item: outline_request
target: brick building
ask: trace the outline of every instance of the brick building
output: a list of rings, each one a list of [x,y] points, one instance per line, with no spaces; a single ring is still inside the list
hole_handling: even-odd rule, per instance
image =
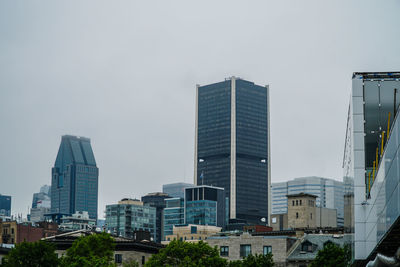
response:
[[[34,226],[31,224],[19,224],[15,221],[2,221],[0,224],[0,243],[7,244],[18,244],[25,241],[30,242],[34,242],[39,240],[42,238],[51,236],[57,234],[58,228],[57,224],[46,222],[42,222]]]

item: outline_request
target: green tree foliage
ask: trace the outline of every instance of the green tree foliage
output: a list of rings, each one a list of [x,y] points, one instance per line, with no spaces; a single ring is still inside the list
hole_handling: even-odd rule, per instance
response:
[[[138,262],[134,260],[131,260],[127,262],[123,262],[122,266],[125,267],[139,267],[139,263]]]
[[[227,266],[227,260],[220,257],[218,249],[210,247],[208,244],[201,241],[197,243],[184,242],[179,240],[174,240],[165,248],[161,249],[158,254],[153,255],[145,265],[147,267],[157,267],[161,266],[172,267],[179,267],[183,266],[188,267],[206,267],[210,266],[219,267],[223,267]]]
[[[61,258],[61,266],[64,267],[70,266],[73,267],[104,267],[113,266],[112,261],[113,260],[114,242],[113,238],[107,233],[101,233],[97,234],[94,234],[82,237],[76,240],[68,250],[65,257]]]
[[[52,267],[58,265],[58,258],[55,252],[55,247],[54,245],[44,241],[38,241],[33,243],[23,242],[15,246],[15,248],[11,249],[9,253],[5,258],[4,262],[2,266],[9,267],[24,267],[28,266],[33,267]]]
[[[253,255],[251,254],[246,257],[242,260],[238,260],[229,262],[229,267],[270,267],[274,266],[273,258],[271,253],[265,254],[267,255],[257,254]]]
[[[330,242],[326,244],[322,250],[318,251],[317,257],[315,259],[311,264],[310,267],[318,267],[322,266],[327,267],[344,267],[349,266],[350,259],[351,255],[350,253],[351,253],[348,247],[343,248],[333,243]]]

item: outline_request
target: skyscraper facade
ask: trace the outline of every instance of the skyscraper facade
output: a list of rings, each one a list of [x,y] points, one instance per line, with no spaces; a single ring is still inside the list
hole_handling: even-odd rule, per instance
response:
[[[270,207],[270,166],[269,125],[269,88],[256,85],[252,82],[246,81],[239,78],[233,77],[221,82],[203,86],[197,86],[196,95],[196,115],[194,181],[195,185],[210,185],[224,188],[226,194],[229,198],[229,219],[241,219],[254,223],[259,223],[262,218],[269,219]]]
[[[188,224],[209,225],[221,227],[225,227],[225,220],[226,216],[225,209],[225,194],[223,188],[208,186],[202,185],[204,186],[200,186],[188,188],[185,189],[185,200],[184,204],[185,212],[185,223]]]
[[[164,208],[163,217],[163,233],[162,238],[165,242],[165,236],[174,234],[173,233],[173,226],[175,225],[179,225],[184,224],[185,211],[184,210],[184,199],[182,198],[176,197],[178,198],[173,198],[165,199],[165,201],[166,207]]]
[[[185,188],[191,187],[195,186],[193,184],[180,182],[178,183],[164,184],[163,187],[163,193],[165,193],[174,198],[184,198]]]
[[[316,201],[316,206],[325,208],[336,209],[337,211],[337,226],[343,226],[344,220],[344,193],[345,187],[343,182],[321,177],[311,176],[313,177],[300,177],[286,182],[272,183],[272,188],[271,192],[272,200],[272,214],[280,214],[288,212],[288,208],[287,195],[299,194],[300,193],[311,194],[317,196]]]
[[[59,218],[63,215],[71,215],[78,211],[87,211],[91,219],[97,219],[98,193],[98,170],[89,138],[66,135],[62,137],[55,164],[52,170],[51,195],[51,213],[54,218]]]
[[[135,231],[140,230],[149,232],[154,241],[156,237],[156,208],[142,204],[144,203],[136,199],[129,199],[125,198],[118,202],[118,204],[106,205],[106,229],[112,233],[121,236],[130,238],[134,238]]]
[[[165,199],[171,198],[168,194],[159,192],[155,192],[157,193],[150,193],[145,196],[144,195],[141,199],[144,205],[146,205],[157,208],[156,209],[156,223],[155,242],[160,243],[161,243],[162,239],[162,230],[163,214],[163,210],[165,207]]]
[[[0,216],[11,216],[11,196],[3,195],[0,194]]]

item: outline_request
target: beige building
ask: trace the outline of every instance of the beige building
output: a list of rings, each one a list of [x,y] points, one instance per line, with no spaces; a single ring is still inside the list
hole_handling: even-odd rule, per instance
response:
[[[174,234],[165,236],[165,241],[162,241],[162,244],[169,244],[170,241],[177,240],[192,242],[198,242],[198,241],[207,239],[208,237],[217,233],[221,232],[221,227],[206,225],[199,225],[187,224],[189,225],[173,226],[173,233]]]
[[[317,196],[309,194],[303,193],[288,195],[288,214],[275,214],[271,215],[270,225],[273,229],[275,231],[291,229],[301,229],[308,228],[308,229],[333,227],[332,228],[337,227],[337,213],[336,209],[330,209],[326,208],[316,207],[316,200]]]
[[[275,266],[280,267],[286,266],[286,261],[288,253],[293,245],[298,240],[295,237],[267,235],[253,235],[245,232],[239,235],[229,235],[225,236],[217,235],[209,237],[205,240],[211,247],[217,246],[221,256],[229,260],[238,260],[250,254],[263,254],[272,253]]]

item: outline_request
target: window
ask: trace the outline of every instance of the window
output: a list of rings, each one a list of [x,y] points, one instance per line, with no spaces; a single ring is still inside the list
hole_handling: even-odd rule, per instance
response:
[[[298,200],[296,200],[296,206],[298,206]]]
[[[300,206],[302,205],[302,200],[299,200]]]
[[[310,219],[312,219],[312,213],[310,213]]]
[[[313,252],[313,246],[311,242],[307,241],[304,241],[306,242],[302,243],[301,247],[301,251],[309,252]]]
[[[115,263],[122,263],[122,254],[115,254]]]
[[[268,253],[272,253],[272,247],[270,246],[263,246],[263,255],[267,255]]]
[[[145,256],[142,256],[142,265],[146,264],[145,263]]]
[[[295,201],[293,199],[292,204],[294,207],[295,205]]]
[[[299,215],[297,211],[296,214],[296,219],[299,218]]]
[[[223,256],[229,256],[229,246],[221,246],[220,249],[220,255]]]
[[[14,228],[11,228],[11,234],[14,234]]]
[[[277,218],[275,217],[272,218],[272,223],[275,223],[273,224],[277,223]]]
[[[251,254],[251,245],[240,245],[240,257],[246,257]]]

